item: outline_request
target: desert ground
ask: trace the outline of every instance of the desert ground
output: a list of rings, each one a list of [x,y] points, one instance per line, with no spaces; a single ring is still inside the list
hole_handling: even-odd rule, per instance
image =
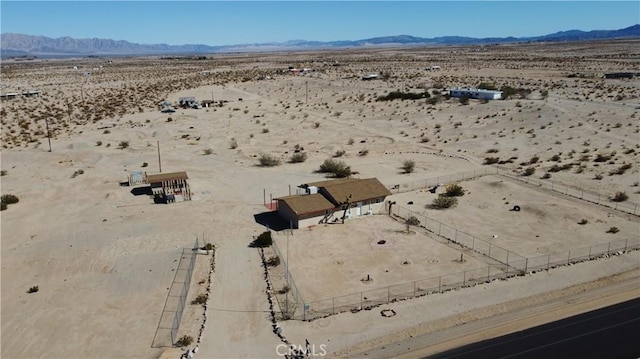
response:
[[[40,90],[42,95],[0,102],[2,193],[20,199],[1,212],[1,357],[6,358],[175,358],[198,344],[197,358],[276,358],[284,337],[291,344],[325,344],[326,356],[357,356],[382,345],[542,303],[619,278],[632,282],[631,295],[639,296],[640,257],[637,250],[549,270],[388,304],[373,310],[338,314],[312,321],[279,321],[281,336],[274,334],[269,300],[283,284],[283,264],[266,272],[258,249],[249,246],[253,238],[266,230],[253,217],[268,210],[264,203],[306,183],[325,179],[318,166],[328,159],[346,162],[356,178],[375,177],[395,192],[387,201],[527,257],[616,242],[638,243],[640,235],[640,185],[638,155],[640,151],[640,79],[603,79],[604,72],[640,72],[639,40],[597,42],[455,47],[428,47],[138,58],[10,59],[0,63],[2,93]],[[479,254],[467,251],[464,262],[455,262],[462,248],[421,227],[407,228],[403,221],[383,213],[273,235],[278,247],[286,252],[293,277],[305,299],[321,300],[464,270],[501,266]],[[193,200],[162,205],[122,184],[133,171],[164,172],[187,171]],[[196,251],[194,271],[178,333],[195,341],[184,349],[156,337],[167,335],[163,316],[175,303],[174,289],[184,281],[179,265],[184,249],[192,249],[196,240],[215,245],[215,252]],[[436,196],[419,184],[466,171],[484,172],[496,165],[516,179],[529,178],[530,184],[497,173],[459,182],[466,192],[451,209],[435,209],[428,206]],[[511,89],[511,96],[505,100],[464,102],[444,95],[447,88],[481,86]],[[213,102],[216,106],[162,113],[159,103],[189,96]],[[606,207],[534,185],[540,180],[599,196]],[[393,91],[430,95],[416,100],[379,100]],[[210,288],[205,306],[190,303]],[[398,314],[391,318],[381,317],[380,309],[394,309]],[[362,75],[378,73],[381,78],[363,82]],[[290,161],[296,152],[307,154],[302,162]],[[275,160],[272,166],[260,165],[265,156]],[[414,163],[409,172],[402,168],[407,161]],[[427,71],[432,64],[442,67],[440,71]],[[518,213],[508,210],[515,205],[523,206]],[[293,74],[289,68],[312,70]],[[377,245],[382,235],[390,242]],[[369,273],[373,282],[360,281]]]

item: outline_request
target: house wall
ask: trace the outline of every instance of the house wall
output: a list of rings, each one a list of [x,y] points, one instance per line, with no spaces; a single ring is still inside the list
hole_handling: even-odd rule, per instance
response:
[[[293,210],[283,201],[278,201],[278,214],[283,218],[291,223],[293,228],[295,229],[299,228],[298,225],[298,219],[295,214]]]
[[[368,215],[369,211],[372,214],[377,214],[384,209],[384,197],[380,197],[380,198],[363,201],[361,206],[360,215],[357,214],[358,212],[357,206],[358,202],[352,204],[352,207],[347,212],[347,219],[354,219],[359,217]],[[301,218],[298,222],[298,226],[293,228],[303,228],[314,225],[318,225],[318,223],[325,213],[319,213],[311,217]],[[337,208],[328,222],[332,222],[336,219],[341,220],[341,219],[345,210]]]
[[[369,211],[373,214],[377,214],[380,210],[384,208],[384,197],[381,197],[377,199],[372,199],[362,202],[360,211],[360,215],[358,215],[358,202],[352,203],[351,207],[348,211],[348,218],[355,218],[361,216],[368,215]],[[342,217],[342,211],[339,216]]]

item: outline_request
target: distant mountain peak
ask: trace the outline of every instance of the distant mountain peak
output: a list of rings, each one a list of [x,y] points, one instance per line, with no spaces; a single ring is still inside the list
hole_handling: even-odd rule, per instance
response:
[[[199,54],[239,51],[257,51],[276,48],[284,50],[323,48],[337,48],[392,45],[452,45],[493,44],[523,42],[550,41],[580,41],[625,38],[640,38],[640,23],[618,30],[595,30],[591,31],[573,30],[562,31],[542,36],[517,38],[516,37],[476,38],[457,36],[443,36],[432,38],[423,38],[405,34],[379,37],[350,41],[332,41],[328,42],[301,40],[291,40],[279,43],[244,44],[238,45],[214,46],[199,44],[172,45],[164,44],[140,44],[119,40],[93,38],[85,39],[76,39],[68,36],[55,38],[14,33],[6,33],[0,34],[0,48],[2,57],[17,56],[54,56],[58,55],[65,56],[74,55],[78,56],[95,55],[122,55]]]

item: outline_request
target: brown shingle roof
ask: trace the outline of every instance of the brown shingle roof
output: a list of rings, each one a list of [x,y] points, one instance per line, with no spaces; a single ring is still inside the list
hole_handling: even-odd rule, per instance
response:
[[[333,209],[335,206],[321,194],[310,194],[308,195],[295,195],[278,198],[275,200],[283,201],[294,211],[296,215],[304,215],[304,214],[322,211]]]
[[[147,180],[147,183],[157,183],[165,181],[174,180],[183,180],[188,179],[187,173],[184,171],[180,171],[182,172],[164,173],[156,174],[152,175],[148,175],[146,176]]]
[[[351,196],[350,200],[352,203],[391,195],[391,193],[377,178],[361,179],[349,178],[347,179],[342,179],[318,182],[307,184],[311,186],[323,187],[330,197],[329,200],[332,200],[339,204],[346,203],[347,196]]]
[[[355,178],[339,178],[341,179],[336,179],[320,181],[311,183],[304,184],[304,185],[300,187],[307,187],[312,186],[319,187],[326,187],[331,185],[335,185],[350,182],[357,181],[361,181],[361,179]]]

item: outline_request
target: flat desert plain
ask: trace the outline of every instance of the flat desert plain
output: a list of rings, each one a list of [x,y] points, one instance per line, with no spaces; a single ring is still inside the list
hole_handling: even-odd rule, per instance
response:
[[[353,356],[418,335],[549,301],[623,278],[636,283],[630,290],[637,297],[639,224],[640,78],[604,79],[605,72],[640,72],[640,43],[636,40],[618,41],[455,47],[424,47],[278,53],[133,58],[97,57],[70,59],[9,59],[1,63],[2,94],[38,90],[41,95],[1,101],[2,193],[18,197],[1,212],[1,357],[6,358],[175,358],[198,345],[197,358],[278,358],[285,352],[280,345],[313,343],[321,356]],[[311,302],[479,268],[501,273],[508,269],[482,254],[463,248],[429,228],[429,219],[527,258],[617,243],[615,255],[383,305],[372,310],[338,314],[310,321],[279,321],[280,337],[274,333],[272,310],[280,313],[285,260],[303,298]],[[394,193],[385,199],[423,219],[422,226],[407,228],[402,218],[380,213],[348,220],[343,224],[320,225],[272,234],[283,254],[280,265],[265,271],[259,250],[248,245],[266,229],[253,217],[269,210],[265,204],[302,184],[326,179],[317,169],[327,159],[344,162],[357,178],[376,177]],[[157,205],[149,195],[123,183],[138,170],[151,174],[187,171],[192,201]],[[486,173],[501,171],[457,182],[466,192],[451,209],[435,209],[430,205],[436,197],[424,184],[441,182],[446,185],[459,173]],[[192,252],[196,261],[176,337],[190,336],[195,342],[184,348],[173,346],[170,330]],[[462,100],[446,96],[448,87],[496,87],[510,96],[503,100]],[[211,103],[212,107],[177,109],[171,113],[161,112],[161,102],[176,104],[184,96]],[[197,238],[198,246],[213,243],[216,252],[191,251]],[[390,93],[414,94],[419,98],[384,100]],[[396,317],[381,317],[381,309],[394,309]],[[382,356],[395,356],[415,349],[403,349]],[[206,306],[191,302],[204,295]],[[368,74],[379,74],[377,79],[363,81]],[[521,212],[508,210],[520,204]],[[302,161],[291,159],[303,152]]]

